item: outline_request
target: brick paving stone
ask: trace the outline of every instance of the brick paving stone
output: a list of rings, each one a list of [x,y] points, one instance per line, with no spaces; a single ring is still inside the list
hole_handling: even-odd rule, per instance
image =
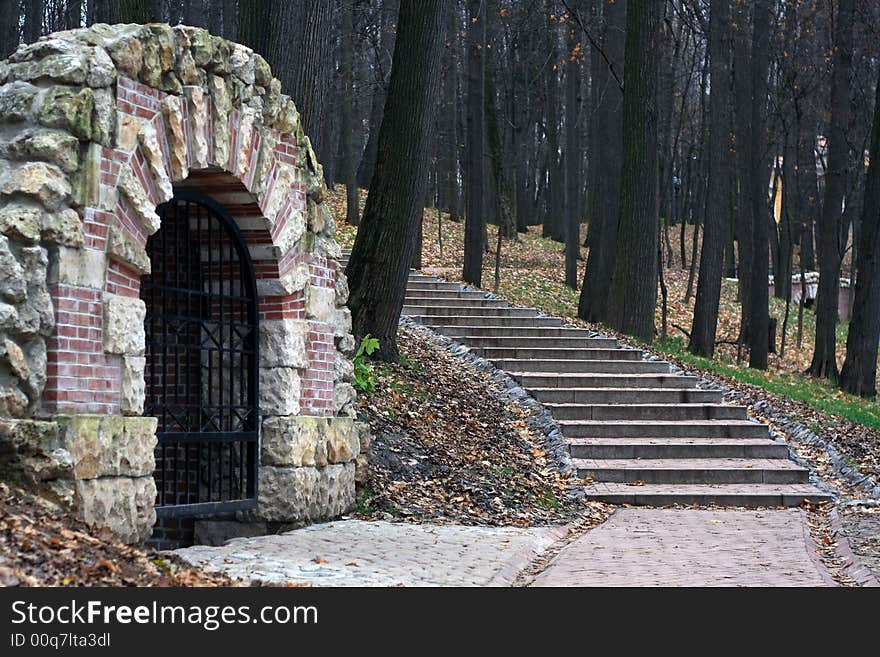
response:
[[[319,586],[507,586],[529,562],[565,533],[562,527],[544,527],[522,528],[394,523],[380,521],[341,520],[307,527],[282,534],[233,540],[220,547],[198,546],[177,550],[176,554],[193,564],[216,568],[234,577],[276,584],[292,582]]]
[[[533,586],[826,586],[834,585],[817,559],[801,510],[727,510],[623,508],[611,516],[608,521],[583,535],[559,552],[546,569],[532,581]]]

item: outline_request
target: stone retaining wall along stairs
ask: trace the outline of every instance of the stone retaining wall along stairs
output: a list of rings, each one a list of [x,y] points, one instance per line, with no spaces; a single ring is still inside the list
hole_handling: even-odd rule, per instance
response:
[[[684,504],[765,505],[797,506],[805,499],[816,502],[830,497],[809,483],[809,471],[789,459],[788,446],[771,438],[768,427],[748,418],[745,407],[723,404],[720,391],[698,389],[698,378],[674,373],[668,362],[643,359],[643,351],[619,345],[617,341],[584,329],[567,327],[561,319],[545,316],[532,309],[517,307],[466,287],[411,271],[403,314],[447,336],[506,371],[550,411],[561,428],[579,475],[585,478],[587,498],[616,503],[652,505]]]

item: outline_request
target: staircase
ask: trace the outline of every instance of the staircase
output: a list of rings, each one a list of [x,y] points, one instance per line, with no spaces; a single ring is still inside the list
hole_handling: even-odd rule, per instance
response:
[[[790,460],[787,446],[771,439],[767,426],[748,419],[746,407],[723,404],[721,392],[697,388],[698,378],[673,373],[668,362],[643,360],[642,351],[619,345],[616,339],[601,337],[585,329],[566,327],[560,319],[538,315],[538,311],[487,298],[483,292],[465,289],[460,285],[411,271],[403,314],[453,339],[507,372],[554,416],[562,431],[578,474],[588,481],[585,488],[588,499],[641,505],[708,504],[743,506],[798,506],[804,499],[817,503],[831,498],[809,483],[809,471]]]

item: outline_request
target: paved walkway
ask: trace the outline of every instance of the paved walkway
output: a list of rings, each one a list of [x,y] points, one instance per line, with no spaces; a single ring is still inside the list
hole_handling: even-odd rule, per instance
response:
[[[607,522],[580,537],[560,552],[544,571],[531,582],[535,586],[829,586],[834,584],[819,561],[806,527],[804,513],[799,510],[713,510],[622,508],[611,516]]]
[[[217,568],[232,576],[269,583],[306,583],[324,586],[509,586],[530,561],[564,535],[562,527],[504,528],[343,520],[315,525],[278,535],[233,540],[221,547],[199,546],[177,550],[177,554],[193,564]]]
[[[533,586],[823,586],[834,585],[818,559],[801,510],[715,510],[619,508],[605,523],[587,532],[557,552],[544,570],[529,583]],[[233,540],[221,547],[200,546],[178,550],[177,554],[193,564],[221,569],[232,576],[274,584],[293,583],[327,586],[509,586],[534,560],[554,545],[558,548],[566,534],[564,527],[514,528],[478,527],[343,520],[308,527],[278,535]]]

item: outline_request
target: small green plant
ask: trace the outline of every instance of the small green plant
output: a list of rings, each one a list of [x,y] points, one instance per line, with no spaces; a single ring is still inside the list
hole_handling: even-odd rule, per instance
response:
[[[372,365],[366,361],[366,357],[370,355],[378,349],[380,345],[378,340],[367,334],[362,340],[353,359],[354,375],[353,385],[357,389],[362,392],[369,394],[375,390],[375,377]]]

